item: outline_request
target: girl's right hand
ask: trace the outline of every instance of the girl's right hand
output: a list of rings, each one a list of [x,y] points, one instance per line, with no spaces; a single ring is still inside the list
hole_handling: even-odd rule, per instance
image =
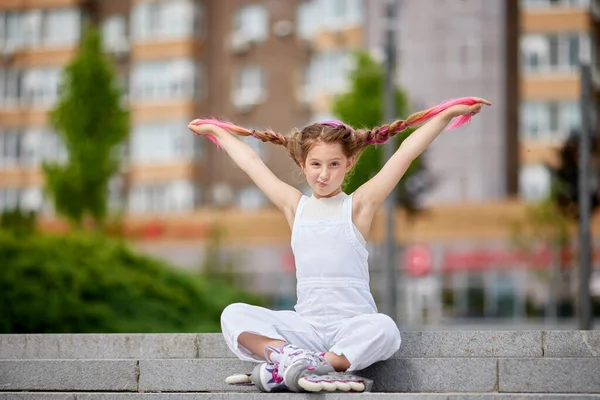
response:
[[[188,124],[188,129],[198,136],[207,135],[213,135],[215,134],[214,130],[215,126],[210,124],[197,124],[198,119],[195,119]]]

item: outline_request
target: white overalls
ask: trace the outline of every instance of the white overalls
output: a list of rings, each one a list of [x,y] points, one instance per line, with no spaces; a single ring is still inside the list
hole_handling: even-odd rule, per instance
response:
[[[238,343],[240,333],[248,332],[284,341],[302,348],[319,352],[332,352],[338,355],[344,355],[351,363],[349,371],[360,370],[374,363],[391,357],[400,347],[400,332],[393,320],[386,315],[377,313],[377,309],[369,288],[368,251],[358,239],[352,220],[352,196],[342,194],[342,216],[332,219],[309,219],[301,217],[307,197],[302,197],[297,208],[292,231],[291,246],[295,257],[297,284],[297,303],[294,311],[275,311],[255,306],[238,303],[229,305],[222,313],[221,320],[223,335],[229,347],[240,359],[250,361],[264,361],[262,355],[254,355]]]

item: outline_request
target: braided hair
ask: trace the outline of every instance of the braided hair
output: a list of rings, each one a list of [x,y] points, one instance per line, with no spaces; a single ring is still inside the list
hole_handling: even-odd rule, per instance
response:
[[[286,136],[270,130],[261,131],[248,129],[226,122],[214,119],[198,119],[191,122],[196,125],[209,124],[217,126],[239,136],[251,136],[262,141],[284,146],[288,153],[297,164],[301,165],[306,158],[309,151],[314,145],[320,142],[327,143],[340,143],[343,153],[348,158],[359,155],[367,146],[384,144],[394,136],[410,127],[417,126],[450,107],[458,104],[467,105],[474,105],[479,101],[473,96],[451,100],[426,110],[414,113],[404,120],[397,120],[392,123],[368,129],[355,129],[343,122],[334,120],[330,121],[317,122],[307,126],[300,130],[295,129],[292,133]],[[461,115],[447,129],[454,129],[470,121],[471,115]],[[212,135],[205,135],[219,147],[218,141]]]

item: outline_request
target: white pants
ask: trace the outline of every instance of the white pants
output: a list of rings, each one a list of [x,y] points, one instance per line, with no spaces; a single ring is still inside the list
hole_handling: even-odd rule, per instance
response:
[[[227,306],[221,316],[221,325],[225,341],[234,354],[244,361],[264,362],[264,355],[255,355],[238,343],[238,338],[241,333],[247,332],[286,342],[308,350],[319,352],[329,352],[345,356],[351,364],[349,371],[361,370],[376,362],[388,359],[399,349],[401,340],[399,331],[394,321],[385,314],[366,314],[334,321],[306,318],[293,311],[275,311],[260,307],[239,303]]]

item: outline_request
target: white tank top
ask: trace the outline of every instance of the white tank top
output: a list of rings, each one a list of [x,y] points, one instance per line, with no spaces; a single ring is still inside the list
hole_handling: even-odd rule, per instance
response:
[[[376,313],[377,309],[369,287],[368,252],[364,244],[360,240],[352,220],[352,196],[341,193],[341,214],[325,218],[308,218],[303,214],[308,197],[302,195],[297,208],[292,231],[291,246],[295,257],[297,284],[297,302],[295,309],[300,315],[326,321],[364,314]]]

